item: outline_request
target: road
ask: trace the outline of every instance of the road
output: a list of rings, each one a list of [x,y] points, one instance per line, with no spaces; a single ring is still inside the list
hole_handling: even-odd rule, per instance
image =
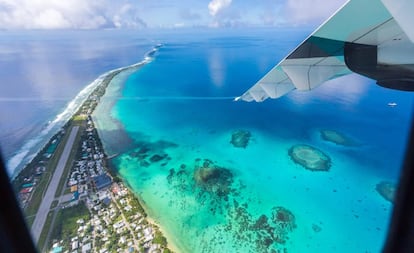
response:
[[[43,199],[37,212],[31,230],[33,240],[37,243],[39,239],[41,233],[52,203],[55,198],[55,194],[66,164],[70,155],[71,151],[79,129],[79,126],[74,126],[71,130],[70,135],[67,141],[56,168]]]
[[[126,218],[123,211],[122,206],[121,207],[119,206],[117,201],[114,197],[112,193],[111,194],[111,199],[112,201],[116,206],[120,212],[123,220],[126,226],[133,238],[135,248],[138,250],[140,249],[139,246],[139,244],[135,236],[134,230],[131,227],[129,222]]]

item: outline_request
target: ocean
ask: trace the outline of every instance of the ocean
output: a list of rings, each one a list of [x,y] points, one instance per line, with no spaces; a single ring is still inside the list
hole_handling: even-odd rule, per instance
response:
[[[265,30],[221,32],[215,31],[191,32],[176,34],[168,34],[161,40],[163,44],[152,61],[134,73],[127,73],[114,78],[104,103],[106,110],[94,116],[98,119],[110,109],[110,117],[97,125],[107,149],[112,155],[118,155],[112,160],[119,173],[143,201],[151,217],[158,221],[171,242],[182,252],[380,252],[387,230],[392,204],[375,191],[379,182],[397,182],[403,157],[408,129],[412,114],[413,94],[385,89],[377,86],[370,80],[354,75],[332,81],[311,92],[294,92],[278,100],[269,100],[262,103],[233,102],[232,98],[243,93],[304,38],[304,32]],[[328,171],[309,171],[292,160],[288,151],[297,144],[315,147],[329,157],[331,165]],[[321,130],[333,131],[349,138],[351,145],[340,145],[321,139]],[[245,147],[237,147],[230,142],[237,131],[247,133],[250,137]],[[387,106],[391,102],[398,103],[396,107]]]
[[[161,227],[168,240],[181,252],[380,252],[385,238],[393,204],[378,193],[377,188],[382,181],[395,184],[398,180],[412,113],[413,94],[381,88],[372,81],[354,74],[331,81],[310,92],[295,91],[277,100],[268,100],[262,103],[233,102],[233,98],[242,94],[302,41],[312,31],[287,29],[259,29],[229,30],[201,29],[196,30],[165,30],[144,34],[125,32],[116,45],[111,44],[115,36],[95,39],[108,41],[107,47],[102,47],[102,54],[91,63],[91,79],[84,78],[71,87],[73,96],[99,75],[122,64],[127,65],[141,61],[148,50],[161,43],[147,64],[135,71],[125,71],[115,77],[94,114],[94,119],[107,154],[115,156],[111,162],[119,174],[140,198],[148,213]],[[325,170],[309,170],[293,159],[292,152],[296,148],[312,149],[302,153],[306,159],[314,160],[316,154],[325,156]],[[321,133],[333,133],[343,142],[338,144],[323,138]],[[58,111],[46,110],[51,121]],[[60,104],[65,108],[63,101],[52,100],[53,108]],[[105,55],[110,45],[115,47],[113,54]],[[108,66],[94,65],[102,61],[109,62]],[[79,66],[73,66],[72,73],[77,73]],[[391,102],[398,103],[395,107],[387,106]],[[117,60],[116,52],[122,57]],[[16,149],[14,155],[22,151]]]
[[[146,52],[151,49],[156,42],[150,39],[151,36],[141,35],[139,31],[119,30],[84,31],[80,30],[68,31],[0,31],[0,75],[2,80],[0,98],[0,147],[7,164],[9,174],[13,177],[22,169],[47,142],[66,122],[93,87],[92,83],[102,74],[113,69],[129,65],[142,60]]]

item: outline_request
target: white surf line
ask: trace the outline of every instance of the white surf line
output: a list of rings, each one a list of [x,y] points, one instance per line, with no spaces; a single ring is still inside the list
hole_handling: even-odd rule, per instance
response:
[[[54,135],[47,136],[52,133],[57,133],[62,126],[76,113],[88,98],[91,93],[105,80],[105,78],[115,72],[119,72],[118,74],[125,70],[137,68],[146,64],[152,61],[152,58],[148,58],[134,64],[114,69],[106,72],[97,77],[97,78],[82,89],[76,96],[76,97],[69,101],[63,111],[56,115],[53,120],[49,121],[41,131],[38,136],[32,138],[25,142],[21,148],[6,161],[7,165],[7,169],[10,176],[13,180],[18,175],[23,167],[30,163],[33,159],[42,149],[47,143],[47,141]],[[10,98],[0,97],[0,102],[21,102],[25,101],[30,102],[37,102],[36,98],[18,97]],[[63,97],[57,97],[55,98],[39,99],[38,102],[47,101],[52,101],[54,100],[59,101],[63,99]],[[30,151],[42,141],[44,142],[40,148],[34,152]],[[51,132],[54,128],[56,130]]]
[[[42,148],[46,146],[47,142],[53,135],[46,137],[51,133],[57,133],[62,126],[76,113],[88,98],[91,93],[104,81],[106,77],[116,72],[120,73],[127,70],[133,70],[151,62],[155,59],[153,56],[163,44],[158,44],[146,53],[143,60],[131,65],[125,66],[110,70],[100,75],[80,91],[66,106],[61,113],[58,114],[53,120],[49,121],[41,131],[38,136],[34,137],[25,142],[22,147],[18,150],[6,161],[7,165],[7,171],[12,179],[16,177],[24,167],[28,164],[38,155]],[[5,97],[0,97],[0,102],[21,102],[28,101],[26,102],[47,101],[63,101],[64,97],[49,98],[36,100],[36,98],[18,97],[11,98]],[[34,152],[30,151],[41,142],[43,147]],[[55,130],[51,132],[54,128]]]

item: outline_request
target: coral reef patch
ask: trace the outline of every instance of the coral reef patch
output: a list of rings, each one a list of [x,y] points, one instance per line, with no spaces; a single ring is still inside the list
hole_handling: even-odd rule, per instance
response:
[[[140,167],[148,167],[152,165],[150,164],[155,164],[162,161],[159,166],[166,166],[171,159],[167,152],[168,149],[178,147],[178,145],[174,143],[162,140],[154,142],[150,142],[142,141],[136,144],[136,148],[129,153],[129,159],[137,160]]]
[[[285,208],[281,206],[277,206],[279,207],[274,207],[272,211],[272,221],[274,225],[275,230],[274,231],[273,239],[277,241],[279,243],[285,243],[288,238],[288,233],[293,231],[296,228],[295,217],[292,212]]]
[[[196,186],[201,187],[205,191],[211,192],[216,194],[220,196],[226,196],[230,191],[230,187],[233,181],[233,175],[229,169],[223,168],[216,165],[211,161],[207,159],[200,165],[196,165],[193,175]]]
[[[295,145],[290,148],[288,152],[289,155],[294,162],[304,167],[308,170],[315,171],[328,171],[331,166],[331,161],[330,157],[318,149],[308,145]]]
[[[289,239],[289,235],[296,227],[295,217],[291,211],[284,207],[278,206],[272,208],[272,212],[270,216],[263,214],[256,218],[253,217],[248,211],[248,207],[247,202],[241,205],[236,201],[234,201],[234,210],[230,212],[232,217],[230,220],[236,222],[229,222],[225,228],[236,230],[235,237],[242,245],[244,241],[249,243],[254,239],[256,252],[287,252],[286,244]]]
[[[322,231],[322,229],[319,225],[315,224],[312,224],[312,230],[316,233],[318,233]]]
[[[232,133],[231,141],[230,142],[234,147],[241,148],[246,148],[248,144],[251,137],[251,133],[249,131],[243,130],[237,130]]]
[[[395,194],[396,190],[396,186],[394,183],[386,181],[382,181],[376,185],[376,190],[383,198],[392,203],[394,203]]]
[[[236,186],[233,185],[234,181],[234,176],[231,170],[219,165],[215,162],[209,159],[196,158],[192,163],[185,164],[181,164],[176,168],[171,168],[167,176],[167,182],[172,188],[174,194],[181,195],[186,195],[190,194],[195,196],[197,201],[200,205],[200,208],[207,208],[211,214],[216,215],[223,214],[228,205],[229,196],[236,194]]]
[[[356,146],[357,144],[354,140],[347,136],[339,132],[334,130],[330,130],[324,129],[325,130],[320,130],[320,134],[322,139],[326,141],[334,143],[338,145],[347,146]]]
[[[153,163],[158,162],[162,160],[168,156],[165,154],[155,154],[151,156],[149,160]]]
[[[221,163],[205,158],[196,158],[192,162],[182,163],[177,163],[175,168],[169,169],[166,179],[171,188],[171,194],[183,196],[183,201],[179,203],[173,202],[169,202],[170,206],[181,207],[184,211],[190,204],[186,200],[196,201],[198,205],[199,211],[195,214],[188,217],[189,223],[184,222],[185,226],[191,224],[190,220],[195,220],[198,214],[204,213],[216,217],[222,217],[221,222],[211,224],[214,229],[214,236],[210,237],[208,242],[202,243],[199,245],[200,252],[218,252],[216,246],[222,244],[227,244],[230,239],[232,244],[240,246],[244,252],[280,252],[287,253],[289,245],[288,241],[291,234],[297,226],[294,214],[286,208],[281,206],[275,206],[266,213],[258,215],[254,211],[249,209],[249,203],[252,199],[245,199],[241,197],[242,192],[246,187],[235,175],[232,169],[224,167]],[[208,227],[210,221],[204,219],[203,222]],[[230,234],[232,236],[224,238],[222,234]],[[194,198],[188,198],[188,196],[194,196]],[[214,223],[214,219],[210,220]]]

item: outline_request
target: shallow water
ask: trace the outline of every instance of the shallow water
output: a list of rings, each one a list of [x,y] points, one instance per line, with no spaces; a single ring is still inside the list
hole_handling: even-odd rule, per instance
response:
[[[162,37],[163,46],[155,55],[153,61],[127,77],[121,76],[111,83],[113,91],[107,92],[107,105],[112,104],[111,117],[100,124],[100,134],[108,151],[119,154],[113,161],[119,172],[144,202],[150,215],[158,221],[174,243],[184,252],[272,252],[370,252],[379,252],[386,234],[392,205],[376,192],[375,187],[381,181],[397,181],[412,111],[413,94],[383,89],[366,79],[353,75],[330,82],[311,92],[294,92],[278,100],[271,100],[260,103],[233,102],[229,99],[194,99],[194,97],[233,97],[241,94],[256,81],[301,40],[301,33],[274,33],[265,30],[247,34],[240,31],[224,34],[204,32],[175,35],[167,34]],[[311,171],[294,162],[288,154],[289,149],[296,144],[311,145],[330,157],[331,165],[328,171]],[[320,131],[325,129],[337,131],[351,139],[357,145],[343,146],[321,139]],[[235,130],[249,131],[251,136],[245,148],[235,147],[230,142]],[[387,102],[398,102],[398,107],[388,107]],[[94,116],[99,119],[106,111],[100,110]],[[114,124],[118,126],[114,131],[109,130]],[[281,214],[277,210],[288,210]]]

